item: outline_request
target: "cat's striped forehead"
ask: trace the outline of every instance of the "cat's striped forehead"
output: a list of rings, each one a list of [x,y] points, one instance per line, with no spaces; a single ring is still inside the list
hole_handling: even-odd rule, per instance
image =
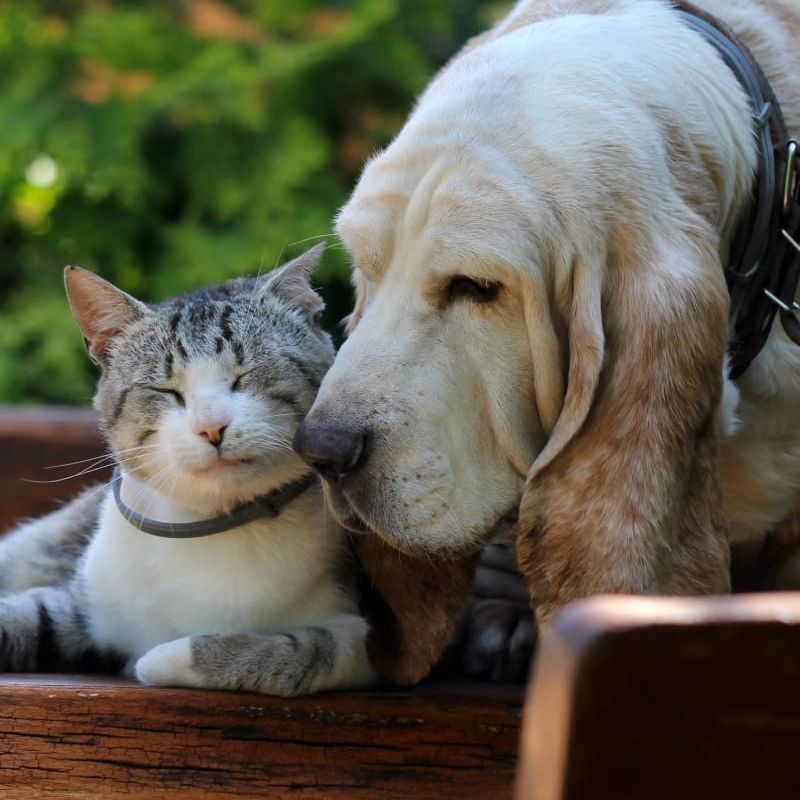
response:
[[[334,352],[329,336],[319,326],[314,314],[306,311],[265,277],[233,280],[220,285],[187,293],[151,307],[150,312],[119,335],[96,398],[96,406],[106,422],[120,421],[137,409],[138,389],[131,394],[131,387],[178,387],[195,364],[214,364],[214,370],[227,370],[232,379],[243,371],[259,370],[247,381],[250,392],[266,392],[268,388],[281,384],[287,396],[303,396],[302,406],[307,408],[332,360]],[[139,412],[149,414],[154,397],[142,395]],[[120,405],[119,397],[127,399]]]
[[[170,377],[177,359],[184,361],[199,357],[232,357],[237,364],[242,364],[248,351],[268,344],[265,338],[279,340],[305,338],[301,329],[308,325],[300,324],[288,305],[268,292],[263,291],[254,279],[238,279],[221,285],[189,293],[155,307],[156,315],[151,321],[152,328],[159,333],[154,340],[165,348],[165,372]]]
[[[226,301],[203,299],[196,299],[188,303],[182,303],[169,310],[168,333],[168,344],[172,345],[165,355],[167,376],[171,377],[175,352],[185,361],[189,359],[189,352],[198,355],[222,355],[227,348],[234,355],[237,365],[244,361],[244,349],[243,336],[248,331],[238,330],[234,333],[234,319],[236,307],[233,303]],[[258,328],[256,319],[254,327]]]

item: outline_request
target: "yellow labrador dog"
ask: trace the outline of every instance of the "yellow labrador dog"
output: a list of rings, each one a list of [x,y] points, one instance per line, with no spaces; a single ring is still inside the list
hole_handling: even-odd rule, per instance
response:
[[[477,551],[520,515],[516,547],[540,623],[571,599],[602,592],[697,594],[729,590],[729,542],[757,537],[792,513],[800,497],[800,351],[776,321],[761,353],[735,382],[727,376],[729,298],[725,272],[738,225],[747,211],[759,162],[753,109],[743,86],[709,40],[684,20],[668,0],[523,0],[492,30],[472,41],[433,81],[395,141],[368,163],[353,194],[338,216],[337,230],[353,261],[358,300],[347,338],[296,441],[299,452],[325,476],[327,497],[336,516],[351,529],[369,532],[403,553],[447,559]],[[701,0],[700,7],[726,23],[751,48],[780,100],[789,131],[800,134],[800,6],[788,0]]]

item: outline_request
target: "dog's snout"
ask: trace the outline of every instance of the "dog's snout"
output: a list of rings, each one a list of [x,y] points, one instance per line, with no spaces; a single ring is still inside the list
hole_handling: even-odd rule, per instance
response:
[[[363,456],[366,437],[366,431],[356,430],[340,425],[306,419],[301,425],[295,435],[293,443],[294,448],[304,461],[325,478],[331,481],[335,481],[356,468]]]

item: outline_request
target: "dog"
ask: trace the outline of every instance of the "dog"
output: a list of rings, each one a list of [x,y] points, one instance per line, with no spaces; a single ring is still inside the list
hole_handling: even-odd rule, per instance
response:
[[[357,296],[346,340],[295,440],[298,452],[324,476],[328,503],[340,522],[355,532],[374,586],[413,639],[413,620],[442,608],[441,621],[462,601],[479,548],[513,530],[520,564],[540,626],[575,598],[601,593],[680,594],[726,593],[730,588],[730,544],[752,542],[796,511],[800,497],[800,349],[776,321],[763,348],[740,376],[732,380],[728,349],[731,306],[725,268],[736,253],[738,228],[750,209],[759,157],[752,107],[743,85],[715,47],[666,0],[523,0],[491,30],[471,41],[433,80],[395,140],[367,164],[335,227],[352,260]],[[800,6],[786,0],[701,0],[699,10],[720,20],[749,47],[781,102],[788,130],[800,135]],[[401,681],[421,677],[447,626],[442,623]]]

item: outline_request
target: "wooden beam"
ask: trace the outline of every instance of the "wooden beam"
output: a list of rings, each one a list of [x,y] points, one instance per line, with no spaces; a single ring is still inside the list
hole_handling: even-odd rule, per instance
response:
[[[189,800],[235,798],[357,800],[364,798],[402,798],[410,800],[502,800],[511,796],[522,701],[522,688],[500,688],[477,684],[450,684],[393,692],[333,693],[289,700],[254,694],[145,688],[119,679],[80,676],[8,675],[0,677],[0,796],[16,800],[114,798]]]
[[[517,800],[793,800],[799,797],[798,758],[800,751],[800,593],[784,593],[701,599],[609,597],[583,601],[565,610],[543,636],[525,712]]]

